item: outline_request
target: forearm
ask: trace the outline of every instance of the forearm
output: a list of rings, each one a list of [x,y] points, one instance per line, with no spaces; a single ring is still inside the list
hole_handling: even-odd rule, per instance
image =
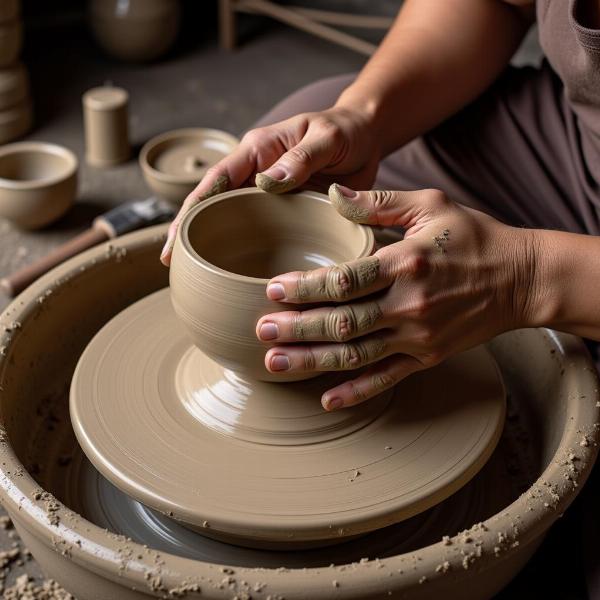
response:
[[[467,104],[489,86],[507,64],[528,29],[529,22],[523,11],[498,0],[407,0],[392,28],[381,46],[365,67],[353,85],[343,92],[336,105],[363,112],[380,140],[384,155],[430,129]]]
[[[552,231],[534,230],[536,260],[535,289],[530,290],[533,297],[530,306],[530,325],[535,326],[545,326],[600,341],[600,237]]]

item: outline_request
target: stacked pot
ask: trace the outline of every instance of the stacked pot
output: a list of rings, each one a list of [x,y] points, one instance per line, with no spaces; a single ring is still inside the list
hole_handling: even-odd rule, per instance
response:
[[[1,0],[0,5],[0,144],[6,143],[22,136],[28,131],[32,124],[32,104],[30,95],[28,74],[23,64],[19,61],[23,40],[23,25],[20,15],[20,0]]]

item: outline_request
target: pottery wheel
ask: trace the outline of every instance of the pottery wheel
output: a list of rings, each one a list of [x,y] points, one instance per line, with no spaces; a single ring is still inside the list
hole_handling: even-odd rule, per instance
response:
[[[480,346],[429,370],[409,377],[388,394],[353,408],[330,413],[321,410],[320,393],[348,374],[335,374],[293,384],[250,382],[216,364],[192,346],[171,307],[168,288],[144,298],[120,313],[99,331],[82,354],[71,384],[70,411],[75,433],[87,457],[108,480],[138,501],[212,537],[242,545],[272,547],[333,543],[398,522],[426,510],[452,494],[474,476],[490,456],[501,434],[505,411],[504,390],[498,368],[488,351]]]

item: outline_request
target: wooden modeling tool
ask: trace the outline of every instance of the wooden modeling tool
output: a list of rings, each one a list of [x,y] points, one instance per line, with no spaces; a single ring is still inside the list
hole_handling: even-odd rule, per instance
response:
[[[130,202],[119,206],[96,218],[90,228],[55,249],[47,255],[0,280],[0,288],[7,294],[12,297],[19,293],[35,280],[57,265],[77,254],[95,245],[133,230],[171,220],[175,214],[175,208],[167,201],[152,197],[147,199]]]

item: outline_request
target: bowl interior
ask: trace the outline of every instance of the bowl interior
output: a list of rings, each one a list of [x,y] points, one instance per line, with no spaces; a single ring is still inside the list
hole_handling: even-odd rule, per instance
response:
[[[212,265],[228,272],[250,277],[268,279],[285,272],[311,269],[341,263],[369,253],[366,230],[341,217],[333,208],[324,196],[309,194],[280,195],[268,194],[258,191],[250,191],[246,194],[227,197],[201,207],[190,220],[187,229],[187,236],[191,247],[198,256]]]
[[[70,167],[69,162],[66,158],[55,153],[41,150],[27,149],[19,150],[0,156],[0,178],[17,182],[38,182],[57,178],[68,173]]]

